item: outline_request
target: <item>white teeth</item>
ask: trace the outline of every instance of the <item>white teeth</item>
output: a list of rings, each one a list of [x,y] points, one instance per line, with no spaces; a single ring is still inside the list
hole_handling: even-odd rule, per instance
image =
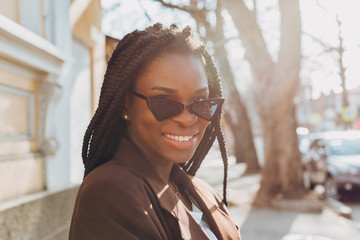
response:
[[[184,142],[184,141],[188,141],[194,137],[192,136],[180,136],[167,134],[163,134],[168,138],[169,138],[173,140]]]

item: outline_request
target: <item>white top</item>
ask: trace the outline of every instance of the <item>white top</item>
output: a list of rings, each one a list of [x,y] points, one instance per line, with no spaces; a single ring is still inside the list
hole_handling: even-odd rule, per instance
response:
[[[192,211],[189,211],[194,218],[201,227],[211,240],[217,240],[216,236],[214,234],[210,229],[208,225],[203,217],[203,213],[201,211],[192,201]]]

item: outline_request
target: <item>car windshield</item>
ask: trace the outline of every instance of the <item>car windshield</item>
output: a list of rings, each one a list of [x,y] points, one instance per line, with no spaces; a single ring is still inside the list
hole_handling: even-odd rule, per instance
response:
[[[360,154],[360,139],[358,138],[351,138],[349,139],[333,139],[329,140],[329,143],[331,155],[356,155]]]

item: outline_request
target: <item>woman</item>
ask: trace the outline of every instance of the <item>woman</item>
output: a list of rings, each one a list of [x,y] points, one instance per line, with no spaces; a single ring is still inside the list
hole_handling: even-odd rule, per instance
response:
[[[70,240],[83,239],[240,239],[238,230],[228,215],[225,203],[209,185],[193,177],[217,136],[225,165],[224,198],[226,193],[227,162],[223,136],[220,123],[223,98],[217,71],[211,58],[200,41],[193,36],[189,28],[179,31],[175,25],[165,29],[160,23],[141,31],[135,31],[127,35],[119,42],[109,62],[101,92],[98,108],[85,134],[83,146],[83,157],[85,168],[85,178],[79,190],[73,215],[70,232]]]

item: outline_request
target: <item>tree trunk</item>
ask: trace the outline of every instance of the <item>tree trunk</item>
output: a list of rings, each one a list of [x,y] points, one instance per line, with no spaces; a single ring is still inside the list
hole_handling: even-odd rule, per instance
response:
[[[269,204],[274,196],[281,194],[285,197],[293,197],[303,194],[302,171],[297,139],[296,130],[297,123],[296,120],[294,99],[299,82],[299,77],[301,53],[300,41],[301,33],[299,4],[298,0],[279,0],[281,16],[281,35],[278,62],[274,64],[268,51],[260,29],[258,25],[255,12],[248,9],[243,1],[233,0],[223,0],[224,4],[232,17],[240,35],[239,36],[247,52],[247,56],[253,73],[253,77],[256,85],[255,92],[260,117],[262,122],[264,142],[264,153],[265,161],[262,173],[262,179],[260,188],[255,203],[261,205],[265,205]]]
[[[303,188],[300,155],[298,148],[298,142],[297,135],[295,130],[297,126],[296,115],[296,108],[293,99],[296,88],[285,90],[281,88],[282,84],[289,81],[289,77],[294,76],[294,74],[276,73],[271,77],[274,81],[273,88],[269,89],[267,93],[261,96],[272,96],[273,101],[263,101],[260,105],[260,112],[263,129],[264,145],[264,153],[265,161],[262,173],[262,179],[259,192],[256,199],[255,204],[260,205],[267,205],[273,197],[279,194],[284,197],[289,198],[299,197],[304,193]],[[283,71],[280,66],[278,71]]]

